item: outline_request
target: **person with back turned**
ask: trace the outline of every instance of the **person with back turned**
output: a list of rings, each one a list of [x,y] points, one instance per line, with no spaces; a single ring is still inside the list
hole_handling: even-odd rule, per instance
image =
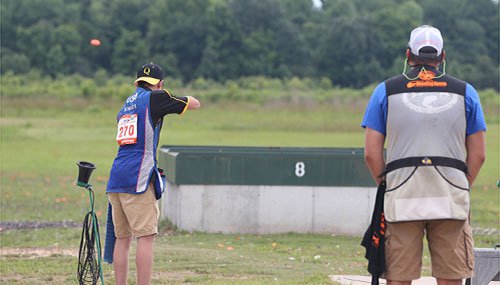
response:
[[[420,26],[412,31],[406,52],[407,63],[412,68],[406,73],[406,65],[402,74],[389,79],[378,85],[374,91],[367,106],[362,125],[365,129],[365,158],[367,166],[377,184],[386,183],[383,208],[386,223],[385,236],[385,252],[386,270],[382,277],[387,279],[389,285],[409,284],[420,277],[421,271],[424,234],[427,238],[432,264],[432,275],[440,285],[462,285],[462,279],[472,277],[474,268],[473,240],[469,217],[470,205],[469,191],[485,159],[485,139],[486,125],[478,94],[471,85],[446,74],[445,69],[445,54],[440,30],[430,26]],[[383,146],[387,143],[385,161]]]
[[[161,196],[165,187],[156,157],[157,149],[164,116],[171,114],[183,114],[187,110],[199,108],[200,104],[198,100],[190,96],[182,97],[173,96],[163,87],[164,81],[164,74],[160,66],[153,63],[148,63],[139,68],[135,82],[136,88],[134,93],[127,98],[117,117],[117,135],[116,139],[119,145],[118,153],[112,166],[106,192],[111,205],[112,219],[116,240],[112,254],[115,274],[116,284],[127,284],[128,272],[128,256],[133,236],[137,238],[136,258],[137,276],[137,285],[150,284],[152,272],[154,239],[158,231],[158,223],[159,211],[157,201]]]

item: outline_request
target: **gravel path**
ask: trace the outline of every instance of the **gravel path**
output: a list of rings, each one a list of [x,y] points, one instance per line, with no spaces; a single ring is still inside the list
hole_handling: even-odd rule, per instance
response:
[[[33,229],[50,228],[73,228],[82,226],[82,222],[66,221],[0,221],[0,231],[7,230]]]

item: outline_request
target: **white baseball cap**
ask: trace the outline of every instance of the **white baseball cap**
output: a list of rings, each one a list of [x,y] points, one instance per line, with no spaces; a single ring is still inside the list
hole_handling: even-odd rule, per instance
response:
[[[408,47],[410,48],[412,54],[420,57],[431,58],[436,58],[440,56],[442,52],[443,48],[443,40],[440,31],[436,28],[428,25],[424,25],[414,29],[410,35],[410,39],[408,43]],[[434,49],[430,52],[421,50],[426,47],[430,47]]]

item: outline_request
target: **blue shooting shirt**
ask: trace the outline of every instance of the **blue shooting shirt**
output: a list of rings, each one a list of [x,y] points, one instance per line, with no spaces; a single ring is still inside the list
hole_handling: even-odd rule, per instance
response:
[[[386,86],[384,81],[375,88],[367,105],[363,120],[361,124],[363,128],[367,127],[375,130],[384,135],[386,134],[387,110],[388,102],[386,94]],[[474,87],[467,83],[466,86],[465,101],[467,126],[466,133],[467,136],[475,133],[479,131],[486,131],[486,124],[482,108],[478,94]]]

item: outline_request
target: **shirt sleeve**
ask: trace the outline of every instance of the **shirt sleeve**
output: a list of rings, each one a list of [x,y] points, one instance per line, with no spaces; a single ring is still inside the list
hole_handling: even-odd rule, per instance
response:
[[[162,118],[166,115],[175,113],[176,114],[182,114],[187,108],[189,100],[187,97],[180,97],[174,96],[165,90],[156,90],[151,92],[150,102],[151,114],[154,121],[155,122]]]
[[[387,109],[387,100],[385,82],[378,85],[373,92],[369,101],[367,105],[363,120],[360,127],[366,128],[367,127],[375,130],[379,132],[384,135],[386,135]]]
[[[481,104],[480,99],[476,90],[469,84],[467,84],[466,89],[465,97],[466,113],[467,126],[466,131],[467,136],[471,135],[479,131],[486,131],[486,124]]]

